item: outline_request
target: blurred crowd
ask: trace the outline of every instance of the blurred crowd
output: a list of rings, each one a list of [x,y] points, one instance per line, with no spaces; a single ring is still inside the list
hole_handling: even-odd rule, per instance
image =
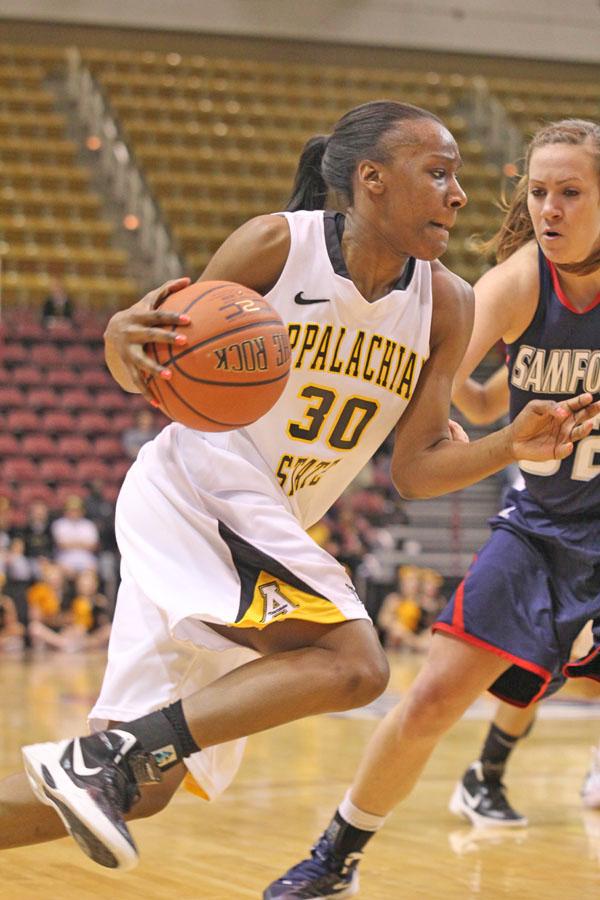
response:
[[[431,636],[430,628],[447,599],[442,593],[443,579],[439,572],[433,569],[411,565],[402,565],[397,572],[397,584],[384,598],[376,619],[376,624],[384,647],[389,651],[406,650],[414,652],[426,652]]]
[[[20,652],[27,648],[35,650],[51,649],[71,652],[107,646],[118,582],[118,556],[113,527],[113,506],[102,498],[101,485],[92,484],[86,501],[76,495],[68,496],[59,515],[52,516],[45,502],[35,499],[29,506],[25,523],[14,525],[10,499],[0,496],[0,652]]]
[[[85,498],[74,494],[67,497],[59,514],[52,513],[42,499],[30,502],[25,520],[14,515],[9,498],[0,495],[0,652],[47,649],[73,652],[107,645],[119,579],[119,556],[114,533],[114,505],[105,498],[104,485],[97,479],[88,484]],[[439,593],[442,580],[437,572],[406,565],[399,570],[397,586],[393,584],[393,573],[380,561],[401,546],[394,525],[407,525],[407,517],[390,477],[391,445],[387,444],[376,454],[323,519],[309,530],[314,539],[345,566],[388,648],[419,650],[426,645],[427,631],[443,600]],[[158,432],[151,415],[144,410],[137,416],[135,425],[121,436],[128,454],[134,459],[140,447]]]

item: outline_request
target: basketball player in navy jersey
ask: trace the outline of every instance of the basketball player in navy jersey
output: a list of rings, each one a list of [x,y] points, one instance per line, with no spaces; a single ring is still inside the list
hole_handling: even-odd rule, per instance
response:
[[[544,463],[520,462],[527,488],[509,494],[506,507],[492,522],[493,533],[434,626],[429,656],[402,703],[385,716],[370,741],[353,784],[310,856],[266,888],[264,900],[350,896],[358,893],[358,865],[363,848],[397,803],[411,791],[438,740],[484,689],[521,708],[555,691],[569,675],[600,678],[600,437],[597,428],[580,443],[571,457]],[[474,332],[455,381],[458,386],[501,338],[507,346],[512,421],[532,398],[562,400],[585,390],[597,396],[600,390],[600,125],[582,120],[564,120],[541,129],[530,142],[525,171],[495,242],[499,264],[477,282]],[[571,645],[589,619],[594,620],[594,644],[585,658],[570,663]]]
[[[600,409],[588,392],[564,402],[534,401],[507,428],[470,444],[449,440],[448,419],[452,381],[467,346],[472,324],[472,290],[435,260],[446,250],[450,229],[466,199],[457,179],[460,158],[455,141],[443,124],[429,112],[387,100],[351,109],[328,136],[311,139],[302,156],[289,212],[255,218],[233,234],[213,257],[201,279],[237,281],[263,293],[288,324],[293,352],[292,371],[284,393],[269,413],[249,427],[222,434],[197,432],[174,422],[143,448],[126,478],[117,506],[116,527],[122,554],[122,575],[104,682],[91,718],[104,726],[94,735],[24,748],[24,759],[35,797],[19,777],[0,786],[0,832],[4,847],[52,839],[68,830],[91,858],[105,867],[128,869],[137,863],[137,850],[125,819],[149,815],[165,806],[188,769],[208,796],[218,792],[212,766],[220,745],[301,717],[360,705],[381,693],[388,679],[387,663],[372,626],[343,568],[307,536],[306,528],[323,515],[393,427],[397,426],[392,473],[399,490],[409,496],[430,496],[469,485],[519,457],[560,462],[590,431],[592,418]],[[144,371],[169,376],[143,352],[146,342],[176,340],[160,327],[175,320],[155,307],[163,296],[186,283],[179,280],[113,317],[106,331],[107,363],[118,382],[127,390],[144,390]],[[206,682],[197,649],[246,651],[256,657]],[[329,190],[343,194],[347,205],[346,216],[322,211]]]

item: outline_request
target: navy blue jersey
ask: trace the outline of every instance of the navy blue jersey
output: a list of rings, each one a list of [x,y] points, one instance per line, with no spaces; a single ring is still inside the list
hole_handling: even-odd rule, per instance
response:
[[[563,400],[586,391],[591,392],[597,400],[600,394],[600,295],[583,311],[575,310],[560,287],[554,266],[538,250],[540,285],[538,305],[532,321],[523,334],[507,347],[510,391],[510,415],[511,421],[531,399]],[[558,516],[591,515],[600,517],[600,420],[598,416],[594,431],[575,446],[574,452],[567,460],[541,463],[522,461],[521,465],[528,493],[545,510]]]

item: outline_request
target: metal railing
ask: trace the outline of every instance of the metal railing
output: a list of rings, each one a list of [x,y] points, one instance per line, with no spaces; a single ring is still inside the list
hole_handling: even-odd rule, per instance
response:
[[[150,287],[159,282],[180,276],[184,270],[183,262],[173,248],[170,232],[163,220],[159,207],[136,164],[128,145],[124,140],[100,86],[84,63],[77,48],[72,47],[67,50],[67,90],[70,100],[77,105],[78,116],[88,135],[99,138],[99,162],[103,177],[109,187],[113,200],[124,216],[135,216],[139,222],[136,232],[140,254],[143,258],[146,267],[144,277]]]

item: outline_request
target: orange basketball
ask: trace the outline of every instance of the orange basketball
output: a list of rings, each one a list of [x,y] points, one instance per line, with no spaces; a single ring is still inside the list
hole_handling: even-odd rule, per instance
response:
[[[214,281],[193,284],[169,296],[160,308],[191,317],[191,324],[174,328],[188,338],[184,346],[154,343],[146,345],[146,353],[173,372],[169,381],[155,375],[148,379],[149,389],[162,410],[168,417],[190,427],[205,431],[225,431],[251,424],[267,412],[281,395],[289,377],[291,354],[287,329],[280,317],[260,294],[238,283]]]

